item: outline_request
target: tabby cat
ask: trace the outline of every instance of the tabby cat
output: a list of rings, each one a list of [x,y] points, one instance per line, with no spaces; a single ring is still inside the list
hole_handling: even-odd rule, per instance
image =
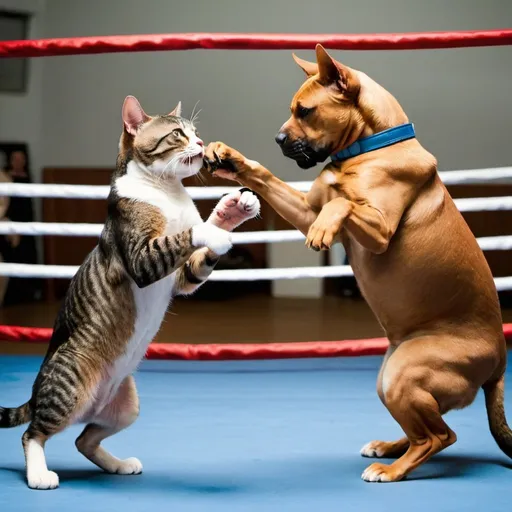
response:
[[[203,222],[181,180],[198,173],[202,167],[204,147],[191,120],[181,117],[181,103],[168,115],[148,117],[134,97],[125,98],[122,113],[124,128],[120,141],[116,170],[112,177],[107,219],[97,247],[89,254],[73,279],[56,321],[48,351],[34,384],[31,399],[19,408],[0,408],[0,427],[8,428],[31,422],[22,439],[25,456],[28,487],[38,489],[53,489],[59,486],[59,476],[47,468],[44,451],[45,443],[51,436],[76,423],[85,423],[86,427],[76,441],[77,448],[87,458],[106,472],[121,474],[140,474],[143,466],[137,458],[117,459],[101,446],[102,441],[132,424],[138,416],[139,406],[133,374],[159,328],[172,297],[193,292],[208,278],[220,256],[231,249],[230,231],[259,213],[260,205],[256,196],[246,188],[223,197],[207,221]]]

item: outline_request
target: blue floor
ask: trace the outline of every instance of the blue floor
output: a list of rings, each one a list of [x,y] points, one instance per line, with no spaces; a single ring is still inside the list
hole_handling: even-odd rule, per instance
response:
[[[381,510],[406,511],[495,511],[510,510],[512,483],[512,463],[495,445],[488,430],[482,394],[469,409],[449,414],[446,419],[458,435],[458,442],[415,472],[408,480],[394,484],[371,484],[360,481],[360,474],[372,460],[360,458],[358,451],[370,439],[397,439],[402,433],[376,397],[375,384],[380,358],[366,357],[341,359],[249,362],[145,362],[136,376],[141,400],[141,417],[131,428],[108,440],[104,445],[119,457],[137,456],[145,466],[141,476],[112,476],[103,473],[78,453],[73,445],[81,427],[74,427],[52,439],[47,446],[48,467],[60,474],[61,487],[53,491],[30,491],[24,481],[24,462],[20,439],[24,427],[0,431],[0,511],[147,511],[154,510],[222,512],[239,511],[291,512],[302,511],[324,512]],[[40,362],[40,358],[4,356],[0,358],[0,404],[7,406],[19,405],[27,399]],[[512,419],[512,394],[508,392],[506,408]],[[512,387],[512,372],[508,373],[507,390]]]

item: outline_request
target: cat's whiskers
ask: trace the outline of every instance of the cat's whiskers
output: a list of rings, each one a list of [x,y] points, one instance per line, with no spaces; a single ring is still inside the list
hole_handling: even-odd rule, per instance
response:
[[[194,124],[198,124],[198,122],[197,120],[199,115],[202,110],[203,109],[199,109],[192,118],[191,121]]]
[[[202,169],[200,169],[200,170],[196,175],[197,179],[202,186],[206,186],[207,184],[203,174],[202,173]]]
[[[194,114],[197,107],[197,104],[198,106],[200,100],[198,100],[194,106],[194,108],[193,108],[190,121],[193,123],[194,119]]]
[[[163,180],[165,175],[166,175],[169,168],[170,167],[174,167],[177,162],[179,161],[181,155],[179,152],[178,154],[173,156],[165,166],[160,174],[158,178],[159,180]],[[175,173],[176,175],[175,168],[172,168],[172,172],[175,176]]]
[[[192,158],[190,155],[187,157],[188,163],[189,174],[191,175],[192,173],[191,166]]]

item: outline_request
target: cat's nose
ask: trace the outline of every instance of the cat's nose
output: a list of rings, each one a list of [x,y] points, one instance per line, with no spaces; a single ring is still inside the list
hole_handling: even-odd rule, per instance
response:
[[[196,142],[197,145],[203,147],[204,147],[204,143],[202,139],[197,139]]]

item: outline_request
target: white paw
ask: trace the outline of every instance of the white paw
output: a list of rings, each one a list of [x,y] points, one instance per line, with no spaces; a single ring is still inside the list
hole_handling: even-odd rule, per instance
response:
[[[192,227],[192,244],[197,247],[207,247],[218,255],[222,255],[228,252],[232,246],[231,237],[230,233],[209,223],[204,223]]]
[[[362,474],[361,478],[365,481],[370,482],[390,482],[391,480],[389,476],[384,472],[375,463],[367,468],[365,470]]]
[[[28,473],[27,478],[29,488],[34,489],[43,490],[54,489],[59,486],[59,477],[55,472],[46,470],[47,471],[33,472]]]
[[[253,192],[249,191],[244,191],[241,195],[238,204],[239,209],[243,211],[247,220],[255,217],[259,214],[261,206],[260,202],[257,196]]]
[[[136,475],[142,473],[143,467],[141,462],[136,458],[132,457],[121,461],[116,471],[117,474],[122,475]]]
[[[369,442],[361,448],[360,452],[361,456],[366,457],[374,458],[375,457],[382,457],[382,452],[376,448],[373,447],[374,443],[375,442]]]

